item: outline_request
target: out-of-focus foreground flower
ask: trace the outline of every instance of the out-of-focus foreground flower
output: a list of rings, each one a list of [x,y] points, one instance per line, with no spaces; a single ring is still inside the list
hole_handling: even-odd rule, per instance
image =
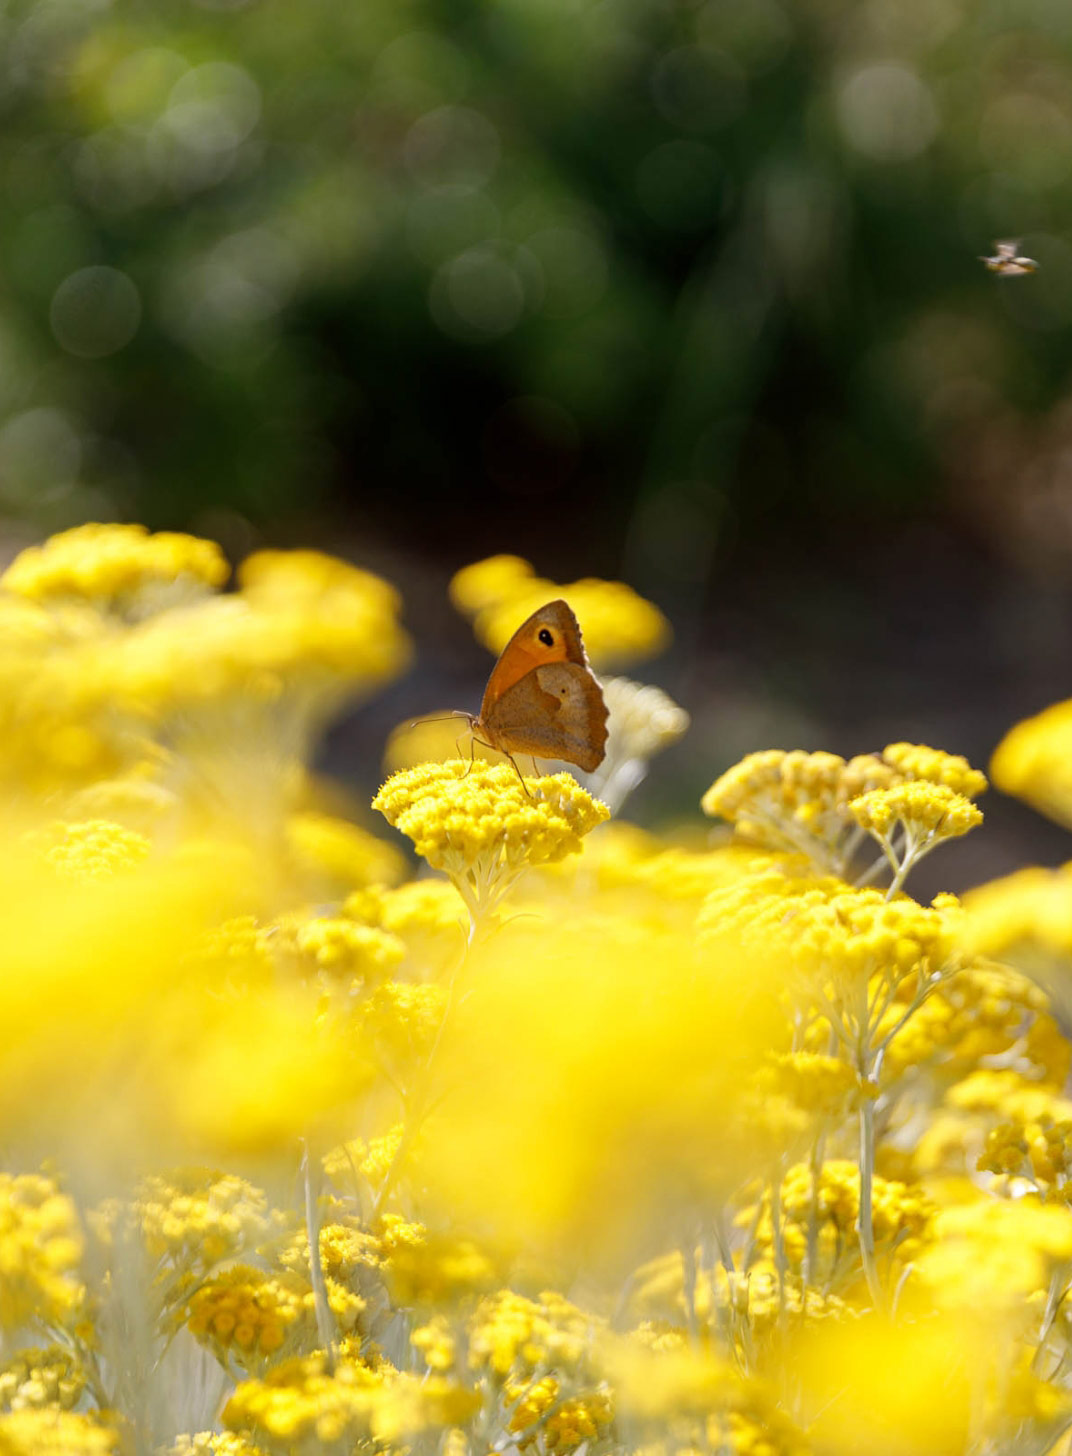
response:
[[[587,781],[448,757],[399,765],[360,826],[326,814],[308,760],[331,717],[393,676],[409,656],[394,590],[373,576],[313,552],[255,554],[226,591],[228,566],[210,541],[99,525],[66,533],[16,559],[0,585],[0,742],[6,795],[0,1003],[0,1452],[284,1456],[410,1451],[416,1456],[662,1456],[698,1452],[801,1456],[1064,1453],[1072,1423],[1072,1101],[1066,1094],[1072,1047],[1072,874],[1030,869],[965,898],[911,896],[918,861],[979,827],[985,776],[957,755],[906,742],[856,756],[761,750],[718,776],[702,806],[729,826],[706,848],[670,842],[612,817],[655,756],[688,729],[688,715],[657,688],[607,680],[612,729],[606,767]],[[544,584],[517,558],[491,558],[459,573],[452,593],[493,649],[537,601],[564,592],[576,608],[596,662],[643,658],[667,639],[661,615],[620,583]],[[1060,800],[1059,753],[1012,761],[1006,743],[994,774],[1039,803]]]

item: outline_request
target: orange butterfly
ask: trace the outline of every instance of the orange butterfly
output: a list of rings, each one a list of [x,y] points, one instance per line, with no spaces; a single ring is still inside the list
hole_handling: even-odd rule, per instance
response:
[[[525,783],[513,754],[520,753],[573,763],[586,771],[592,771],[604,760],[608,713],[599,683],[590,670],[576,616],[564,600],[555,600],[538,609],[517,629],[504,648],[488,680],[479,715],[459,713],[468,720],[475,741],[506,754]]]

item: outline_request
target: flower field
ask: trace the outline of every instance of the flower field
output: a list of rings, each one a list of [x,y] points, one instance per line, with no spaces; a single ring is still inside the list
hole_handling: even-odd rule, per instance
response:
[[[1061,1456],[1072,1448],[1072,869],[1026,869],[962,897],[912,898],[915,866],[983,825],[984,773],[954,753],[918,744],[863,745],[860,755],[760,749],[713,781],[692,828],[663,839],[628,822],[628,796],[688,727],[688,713],[660,690],[623,676],[669,644],[671,624],[622,582],[542,582],[519,557],[494,557],[458,572],[451,598],[495,653],[534,607],[563,595],[576,612],[610,712],[607,758],[588,776],[475,756],[453,722],[401,725],[387,747],[388,775],[369,809],[312,767],[326,727],[405,670],[412,654],[397,593],[380,578],[314,551],[259,551],[232,569],[212,541],[129,526],[79,526],[19,555],[0,579],[0,778],[4,787],[0,1051],[0,1456],[342,1456],[394,1452],[425,1456]],[[1009,732],[990,765],[997,786],[1072,827],[1072,704],[1060,704]]]

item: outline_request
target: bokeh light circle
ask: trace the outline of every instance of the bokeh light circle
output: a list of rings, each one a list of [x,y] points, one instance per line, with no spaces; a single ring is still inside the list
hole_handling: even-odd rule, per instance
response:
[[[55,289],[50,308],[50,324],[56,340],[68,353],[87,359],[101,358],[116,353],[132,340],[140,324],[142,308],[138,289],[126,273],[105,265],[95,265],[74,271]]]
[[[480,245],[464,251],[438,270],[431,287],[429,302],[433,318],[447,335],[468,341],[491,340],[509,333],[521,319],[526,300],[523,280],[503,250],[489,245]]]
[[[843,85],[837,99],[838,115],[845,138],[858,151],[876,161],[893,162],[910,160],[926,149],[934,139],[939,127],[939,115],[930,89],[915,71],[903,65],[887,62],[861,68],[853,73]]]

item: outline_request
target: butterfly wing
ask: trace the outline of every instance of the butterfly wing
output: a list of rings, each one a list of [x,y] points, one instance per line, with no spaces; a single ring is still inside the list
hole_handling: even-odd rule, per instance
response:
[[[517,629],[504,648],[488,680],[481,708],[481,719],[487,724],[489,713],[508,690],[538,666],[556,662],[571,662],[587,669],[588,665],[576,617],[566,602],[559,599],[544,605],[535,612]]]
[[[569,762],[590,773],[602,762],[605,751],[608,713],[599,684],[586,664],[567,661],[541,664],[513,683],[483,715],[482,722],[495,746],[511,753],[522,753]]]

